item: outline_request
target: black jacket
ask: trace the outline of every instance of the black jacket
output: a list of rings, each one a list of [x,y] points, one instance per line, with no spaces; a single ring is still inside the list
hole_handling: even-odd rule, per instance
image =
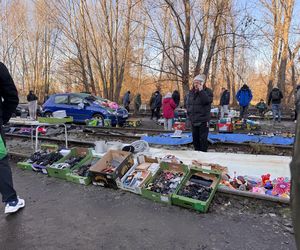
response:
[[[18,93],[12,78],[8,70],[4,64],[0,62],[0,127],[1,129],[2,125],[7,123],[11,117],[13,113],[14,113],[19,102]]]
[[[157,96],[156,94],[155,96],[154,105],[154,109],[159,108],[161,108],[162,104],[162,95],[158,92]]]
[[[211,89],[207,88],[204,89],[200,91],[198,91],[194,89],[191,90],[186,97],[185,102],[185,103],[187,110],[188,117],[190,118],[192,125],[198,125],[203,122],[207,122],[210,120],[210,116],[211,104],[213,100],[213,94]]]
[[[281,102],[282,97],[283,99],[283,95],[282,93],[279,89],[275,87],[276,88],[273,88],[269,95],[268,101],[268,105],[270,105],[270,103],[275,104],[280,104]],[[274,92],[277,91],[278,93],[279,98],[274,99],[274,95],[273,92]]]
[[[221,96],[220,103],[221,106],[225,105],[229,105],[230,99],[230,92],[228,90],[224,90]]]
[[[29,93],[27,96],[27,101],[29,102],[33,101],[38,100],[37,96],[34,94],[33,93]]]
[[[180,93],[176,90],[175,90],[172,95],[172,99],[173,99],[176,105],[176,107],[178,107],[180,103]]]

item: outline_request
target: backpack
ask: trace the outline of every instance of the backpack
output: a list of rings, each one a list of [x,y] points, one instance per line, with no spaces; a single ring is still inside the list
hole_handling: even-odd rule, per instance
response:
[[[271,96],[273,101],[274,100],[280,100],[280,90],[278,89],[274,90],[273,89]]]

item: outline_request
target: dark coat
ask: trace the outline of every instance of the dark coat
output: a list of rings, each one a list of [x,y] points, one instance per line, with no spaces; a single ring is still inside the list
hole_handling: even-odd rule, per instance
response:
[[[208,88],[204,88],[204,89],[200,91],[193,89],[189,92],[185,100],[185,104],[187,109],[187,113],[190,120],[193,126],[196,126],[203,122],[209,122],[210,118],[211,102],[212,104],[213,98],[213,94],[212,90]]]
[[[283,99],[283,95],[282,93],[279,89],[275,87],[275,89],[274,87],[270,93],[269,92],[268,104],[269,106],[272,102],[272,104],[280,104],[281,102],[282,97]],[[273,95],[273,91],[274,92],[277,91],[278,93],[279,98],[274,99]]]
[[[27,101],[29,102],[33,101],[38,100],[37,96],[34,94],[33,93],[29,93],[27,96]]]
[[[151,98],[150,99],[149,106],[150,104],[150,109],[153,110],[155,109],[155,105],[154,107],[155,103],[155,94],[152,94]]]
[[[180,93],[176,90],[175,90],[172,95],[172,99],[173,99],[176,105],[176,107],[178,107],[180,103]]]
[[[4,64],[0,62],[0,130],[2,127],[2,125],[7,123],[11,117],[13,113],[14,113],[19,102],[18,93],[13,80],[8,70]]]
[[[157,95],[155,95],[154,105],[154,109],[159,108],[161,108],[162,104],[162,96],[158,91]]]
[[[225,105],[229,105],[230,101],[230,92],[228,90],[224,90],[221,96],[220,103],[221,106]]]

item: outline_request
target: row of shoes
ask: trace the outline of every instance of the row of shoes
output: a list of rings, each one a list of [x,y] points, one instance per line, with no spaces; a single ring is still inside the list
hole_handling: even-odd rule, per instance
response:
[[[163,194],[165,195],[174,193],[178,186],[181,182],[183,178],[183,173],[181,172],[176,172],[164,171],[166,172],[161,172],[154,180],[154,181],[148,184],[146,188],[147,189],[154,192]]]
[[[83,160],[84,157],[73,157],[69,159],[62,163],[57,163],[52,165],[52,168],[63,169],[71,169],[78,163],[82,160]]]

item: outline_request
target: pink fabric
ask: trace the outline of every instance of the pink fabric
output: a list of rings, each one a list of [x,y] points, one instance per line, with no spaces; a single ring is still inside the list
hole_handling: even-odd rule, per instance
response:
[[[173,99],[171,98],[164,98],[163,101],[163,117],[167,119],[175,118],[174,117],[174,111],[176,107],[176,105]]]

